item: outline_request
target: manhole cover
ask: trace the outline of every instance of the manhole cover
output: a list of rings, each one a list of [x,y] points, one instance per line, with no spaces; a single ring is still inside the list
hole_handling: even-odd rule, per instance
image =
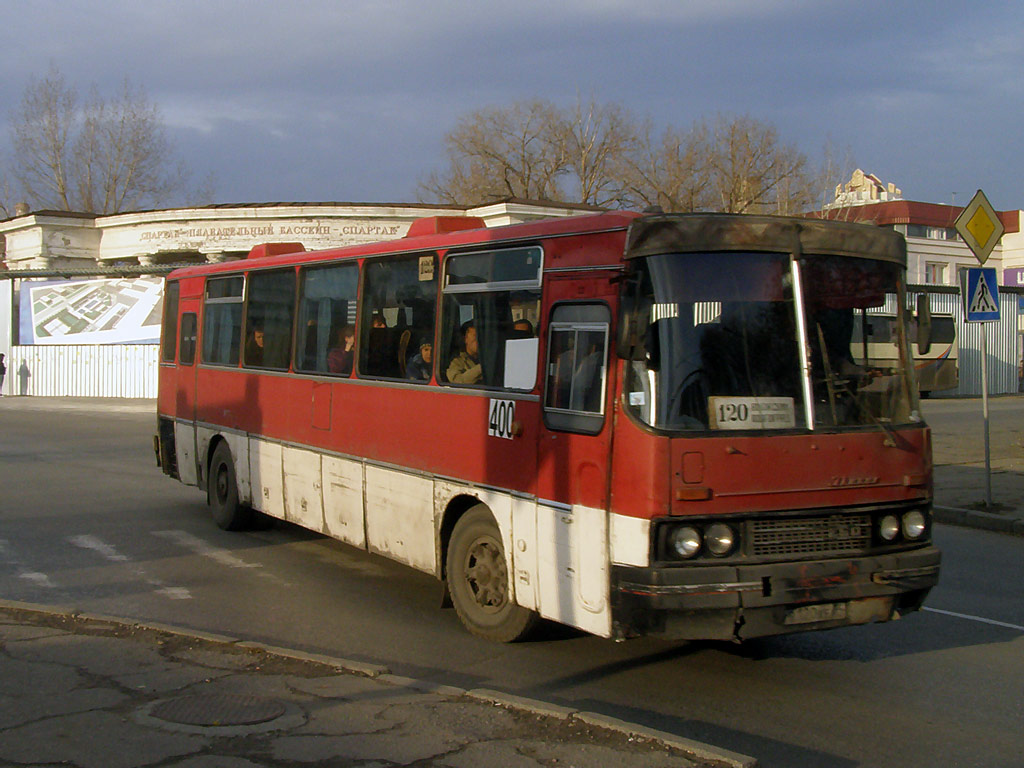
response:
[[[205,694],[188,696],[160,703],[149,712],[154,717],[170,722],[185,725],[214,727],[219,726],[244,726],[262,723],[281,717],[286,711],[284,705],[277,701],[252,696],[223,694]]]

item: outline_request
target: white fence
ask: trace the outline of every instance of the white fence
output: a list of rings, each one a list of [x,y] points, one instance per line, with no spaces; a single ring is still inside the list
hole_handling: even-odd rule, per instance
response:
[[[4,395],[148,398],[157,397],[158,367],[158,345],[152,344],[132,345],[51,345],[13,346],[7,361],[7,375],[4,384]]]

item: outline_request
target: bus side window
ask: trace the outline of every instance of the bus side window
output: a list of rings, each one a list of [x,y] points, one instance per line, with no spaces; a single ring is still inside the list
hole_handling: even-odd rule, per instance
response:
[[[303,268],[300,272],[300,292],[298,326],[295,355],[295,367],[297,371],[335,375],[348,376],[352,373],[354,354],[354,330],[357,311],[356,306],[359,270],[355,262],[318,267]]]
[[[250,275],[245,325],[246,335],[243,362],[245,366],[285,370],[289,367],[295,283],[295,271],[291,268],[281,270],[255,272]]]
[[[197,336],[197,317],[195,313],[189,312],[183,314],[181,318],[179,350],[179,360],[181,365],[190,366],[194,364]]]
[[[441,351],[438,372],[439,380],[451,384],[530,391],[536,384],[538,343],[535,332],[540,306],[542,253],[539,247],[524,247],[477,253],[451,255],[446,262],[443,314],[441,328]]]
[[[608,307],[603,304],[573,304],[557,304],[552,312],[550,323],[544,406],[544,416],[547,426],[552,429],[595,434],[603,427],[608,374],[608,345],[610,318]]]
[[[436,255],[420,255],[378,260],[366,263],[360,339],[360,374],[372,377],[403,379],[424,382],[429,380],[423,365],[409,365],[426,344],[432,344],[436,311]]]
[[[175,360],[177,333],[178,311],[180,284],[176,281],[166,283],[164,294],[161,360],[172,364]]]
[[[238,366],[241,342],[242,310],[244,279],[241,275],[207,279],[202,342],[202,361],[205,363]]]

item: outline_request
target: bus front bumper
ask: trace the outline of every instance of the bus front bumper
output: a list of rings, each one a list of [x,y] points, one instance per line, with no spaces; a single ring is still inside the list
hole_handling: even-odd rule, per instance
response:
[[[928,592],[937,583],[941,556],[937,548],[930,546],[909,551],[880,555],[809,562],[794,562],[731,566],[697,565],[645,568],[614,566],[612,588],[615,624],[618,635],[646,634],[675,639],[716,639],[739,640],[762,636],[891,620],[920,608]]]

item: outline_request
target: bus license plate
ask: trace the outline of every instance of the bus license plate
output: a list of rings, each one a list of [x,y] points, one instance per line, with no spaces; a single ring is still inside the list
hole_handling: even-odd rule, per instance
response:
[[[847,619],[847,602],[810,605],[798,607],[787,612],[784,623],[788,625],[800,624]]]

